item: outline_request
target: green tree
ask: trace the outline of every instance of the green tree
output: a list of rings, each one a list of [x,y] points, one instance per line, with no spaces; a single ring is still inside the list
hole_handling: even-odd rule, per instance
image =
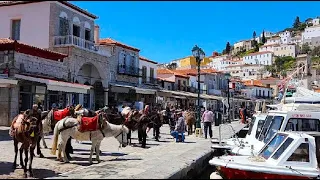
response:
[[[230,54],[231,50],[231,46],[229,42],[228,41],[226,45],[225,52],[228,54]]]
[[[316,46],[318,47],[314,47],[314,48],[311,52],[312,57],[313,56],[320,57],[320,46]]]
[[[299,27],[301,23],[299,17],[300,16],[297,16],[294,22],[293,27],[294,28],[296,29],[299,28]]]
[[[227,54],[226,49],[225,48],[222,52],[223,56],[225,54]]]
[[[305,42],[302,46],[301,51],[302,54],[305,54],[309,52],[310,50],[311,52],[311,50],[310,46],[306,43]]]
[[[266,43],[266,39],[264,30],[263,29],[262,38],[261,40],[263,44]]]
[[[267,65],[266,67],[265,65],[265,70],[269,72],[270,74],[271,72],[271,76],[274,77],[275,77],[276,72],[276,68],[275,65]]]
[[[253,34],[253,38],[255,41],[256,37],[256,32],[254,30]]]

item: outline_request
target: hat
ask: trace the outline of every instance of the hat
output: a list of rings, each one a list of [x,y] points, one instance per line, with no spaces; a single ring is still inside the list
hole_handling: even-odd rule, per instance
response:
[[[52,108],[57,108],[57,106],[54,102],[52,105]]]
[[[80,110],[82,107],[82,106],[83,105],[79,104],[73,109],[76,111]]]

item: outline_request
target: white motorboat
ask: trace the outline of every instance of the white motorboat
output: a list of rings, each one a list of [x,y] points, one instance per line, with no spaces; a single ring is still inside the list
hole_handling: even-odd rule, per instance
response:
[[[278,107],[279,109],[275,111],[269,111],[262,129],[260,134],[258,140],[254,140],[250,142],[246,145],[238,146],[232,149],[231,153],[235,155],[252,155],[252,154],[256,155],[261,149],[271,138],[278,131],[282,132],[287,131],[309,131],[320,132],[320,105],[312,104],[285,104]]]
[[[320,143],[320,132],[277,132],[271,139],[261,150],[258,155],[250,156],[225,156],[215,157],[209,161],[210,165],[216,166],[217,171],[210,176],[211,179],[263,179],[301,179],[320,178],[320,173],[319,169],[320,153],[319,149]]]

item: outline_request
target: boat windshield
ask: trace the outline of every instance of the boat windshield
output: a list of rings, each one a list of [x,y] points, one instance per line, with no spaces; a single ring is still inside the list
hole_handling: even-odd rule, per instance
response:
[[[256,132],[255,137],[257,140],[258,138],[258,137],[261,132],[262,128],[264,124],[264,118],[263,120],[259,120],[258,123]]]
[[[264,148],[260,153],[259,155],[265,158],[266,159],[268,159],[273,153],[280,145],[286,138],[289,135],[285,134],[282,134],[280,133],[275,136],[274,137]]]
[[[263,142],[266,143],[272,138],[272,137],[280,128],[284,119],[284,117],[282,116],[274,116],[272,120],[272,122],[269,129],[268,129],[265,137]]]
[[[249,125],[249,129],[247,134],[250,135],[252,131],[256,118],[257,117],[253,116]]]
[[[265,134],[267,131],[267,130],[269,127],[273,118],[273,116],[267,116],[263,126],[261,132],[259,136],[259,139],[257,140],[262,141],[264,138]]]

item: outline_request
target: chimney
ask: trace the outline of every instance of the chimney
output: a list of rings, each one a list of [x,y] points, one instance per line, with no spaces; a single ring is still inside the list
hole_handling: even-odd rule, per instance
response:
[[[100,27],[97,25],[95,25],[94,28],[94,39],[96,45],[99,41],[100,37]]]

